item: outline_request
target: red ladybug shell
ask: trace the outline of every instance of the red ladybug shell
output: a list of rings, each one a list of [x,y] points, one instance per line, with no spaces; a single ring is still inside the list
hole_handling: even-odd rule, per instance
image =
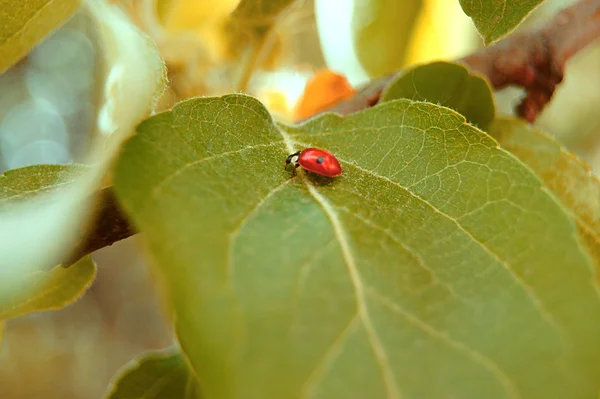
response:
[[[334,155],[327,151],[317,148],[305,148],[300,154],[297,162],[305,169],[311,172],[328,177],[335,177],[341,175],[342,169],[339,162]]]

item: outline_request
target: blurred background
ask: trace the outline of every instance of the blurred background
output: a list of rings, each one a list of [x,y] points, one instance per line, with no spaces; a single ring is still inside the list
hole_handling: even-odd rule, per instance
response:
[[[112,0],[124,10],[135,24],[154,40],[167,64],[171,86],[160,99],[159,109],[167,109],[178,101],[192,96],[215,95],[243,91],[258,97],[279,120],[293,122],[301,113],[302,96],[307,82],[324,75],[323,92],[344,95],[373,78],[411,64],[441,59],[453,60],[473,51],[482,44],[471,22],[463,13],[457,0],[378,1],[384,8],[373,7],[369,0],[298,0],[282,14],[274,29],[259,47],[252,35],[232,23],[228,16],[240,0]],[[147,350],[166,348],[174,343],[169,324],[142,252],[138,248],[134,237],[98,252],[93,256],[98,265],[98,278],[83,299],[63,310],[32,315],[7,322],[0,353],[0,399],[37,398],[100,398],[116,372],[135,356]],[[84,11],[79,11],[72,19],[42,42],[24,59],[0,76],[0,171],[32,164],[86,162],[96,130],[102,87],[102,45],[96,41],[92,22]],[[575,57],[568,65],[565,80],[537,124],[595,167],[600,167],[600,42]],[[526,29],[541,23],[573,1],[549,0],[535,12],[520,29]],[[510,114],[522,94],[520,90],[510,88],[496,94],[499,113]],[[349,84],[335,75],[324,73],[325,69],[346,76]]]

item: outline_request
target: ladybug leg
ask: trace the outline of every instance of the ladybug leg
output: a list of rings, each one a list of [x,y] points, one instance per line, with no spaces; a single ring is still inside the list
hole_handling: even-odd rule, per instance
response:
[[[288,166],[293,163],[292,173],[292,177],[296,176],[297,173],[296,170],[300,165],[298,161],[298,158],[301,152],[300,151],[293,154],[292,154],[287,157],[286,162],[285,168],[287,171]]]
[[[296,153],[291,154],[287,157],[286,162],[286,166],[291,163],[294,157],[298,157],[300,154],[300,152],[296,152]]]

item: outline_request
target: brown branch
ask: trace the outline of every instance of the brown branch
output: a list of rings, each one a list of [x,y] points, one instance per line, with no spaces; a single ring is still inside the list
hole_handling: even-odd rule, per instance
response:
[[[500,89],[509,85],[517,85],[525,89],[527,95],[517,109],[517,113],[528,121],[533,122],[551,98],[557,85],[563,80],[565,65],[568,59],[600,37],[600,0],[583,0],[560,12],[539,29],[532,31],[513,35],[493,46],[486,48],[461,60],[467,64],[474,70],[486,75],[495,89]]]
[[[96,202],[96,209],[94,215],[83,230],[79,241],[69,256],[61,263],[65,267],[70,266],[82,257],[102,248],[129,237],[137,233],[136,229],[132,226],[125,215],[114,194],[113,187],[105,187],[98,192]]]
[[[471,55],[459,60],[473,70],[487,77],[493,88],[498,90],[508,86],[519,86],[525,89],[526,96],[517,108],[517,114],[529,121],[533,122],[551,98],[557,85],[563,80],[566,61],[600,37],[600,0],[582,0],[560,12],[539,29],[514,34],[491,46],[483,48]],[[396,73],[378,79],[368,84],[353,97],[325,110],[345,115],[367,108],[377,103],[381,91],[394,79]]]

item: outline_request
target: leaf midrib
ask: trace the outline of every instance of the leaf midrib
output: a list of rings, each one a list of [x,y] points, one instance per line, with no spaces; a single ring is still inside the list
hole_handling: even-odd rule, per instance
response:
[[[335,235],[340,245],[345,264],[354,289],[355,293],[358,314],[366,331],[371,346],[381,370],[385,385],[389,395],[388,397],[394,399],[399,399],[402,397],[394,377],[381,341],[371,320],[366,303],[366,297],[364,287],[344,230],[337,214],[329,202],[319,193],[314,185],[310,183],[304,174],[300,174],[301,179],[314,199],[321,207],[329,219],[333,227]],[[283,130],[279,129],[285,144],[291,154],[296,152],[293,141]]]

